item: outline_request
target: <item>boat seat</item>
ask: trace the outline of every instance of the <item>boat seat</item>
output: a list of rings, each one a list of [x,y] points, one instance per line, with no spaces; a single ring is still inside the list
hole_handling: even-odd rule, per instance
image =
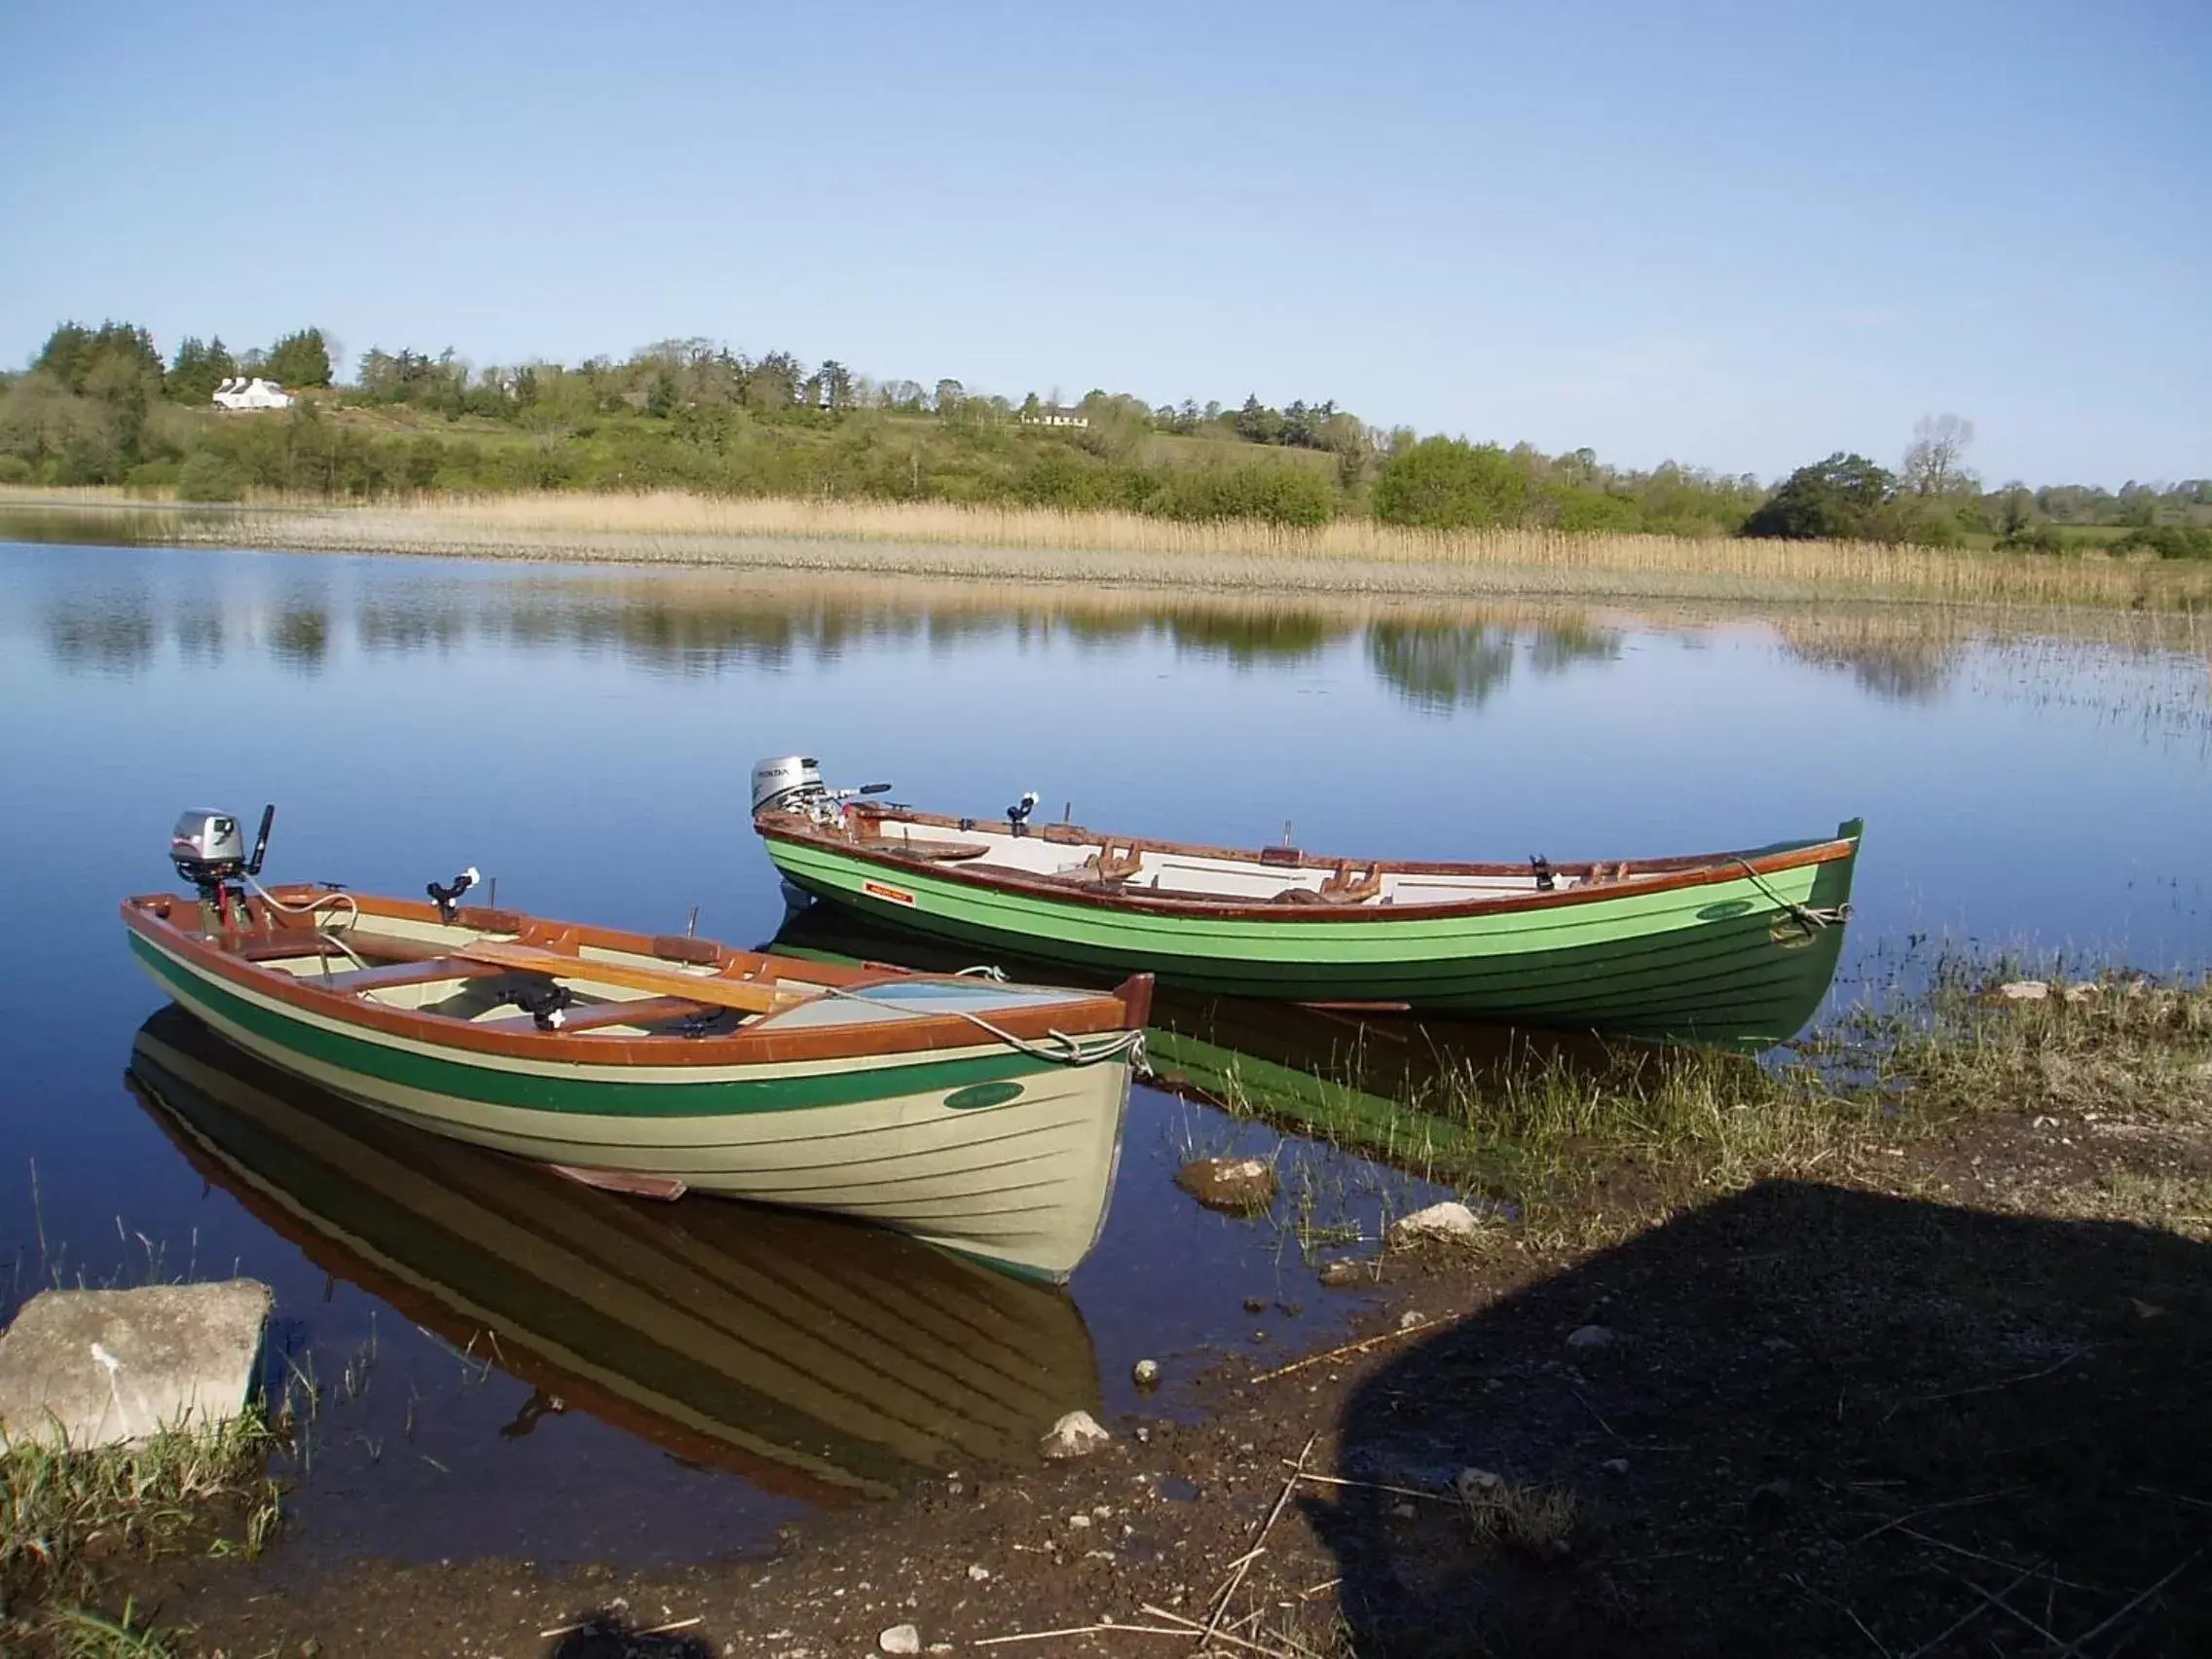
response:
[[[337,930],[310,932],[304,929],[245,942],[236,948],[235,954],[249,962],[284,961],[306,956],[346,956],[349,948],[353,956],[406,962],[418,962],[445,956],[451,947],[445,942],[350,927]]]
[[[659,959],[695,966],[719,967],[722,959],[721,947],[713,940],[701,940],[693,936],[656,935],[650,940],[652,954]]]
[[[985,857],[990,850],[989,846],[977,843],[927,840],[910,841],[886,841],[883,849],[896,855],[925,862],[958,862]]]
[[[257,963],[275,962],[332,953],[327,938],[319,933],[301,929],[240,945],[235,954],[246,961]]]
[[[563,1022],[558,1031],[565,1034],[590,1031],[599,1027],[647,1025],[684,1017],[718,1014],[723,1011],[680,997],[646,997],[638,999],[572,1006],[562,1010]],[[539,1029],[533,1014],[519,1014],[495,1019],[480,1019],[469,1022],[480,1030],[531,1033]]]
[[[423,960],[394,963],[320,976],[303,977],[300,982],[339,993],[352,993],[451,980],[495,977],[506,971],[494,965],[447,957],[435,957]]]

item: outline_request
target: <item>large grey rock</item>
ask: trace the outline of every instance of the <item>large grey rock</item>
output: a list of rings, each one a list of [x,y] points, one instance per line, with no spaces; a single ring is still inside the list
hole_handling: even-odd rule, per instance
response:
[[[253,1390],[273,1293],[260,1282],[240,1279],[224,1283],[150,1287],[120,1291],[52,1291],[31,1299],[0,1340],[0,1446],[21,1442],[65,1443],[80,1450],[143,1442],[161,1428],[212,1428],[243,1413]]]
[[[1392,1248],[1407,1249],[1432,1243],[1473,1244],[1479,1241],[1482,1233],[1481,1222],[1466,1204],[1456,1201],[1445,1201],[1414,1211],[1399,1219],[1388,1229],[1387,1241]]]

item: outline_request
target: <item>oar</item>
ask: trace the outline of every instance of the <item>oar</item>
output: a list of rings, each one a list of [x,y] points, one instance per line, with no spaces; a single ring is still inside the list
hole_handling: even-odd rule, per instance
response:
[[[669,970],[598,960],[508,942],[482,940],[441,947],[443,955],[563,978],[639,989],[738,1011],[764,1014],[802,999],[779,991],[774,984],[685,974]]]

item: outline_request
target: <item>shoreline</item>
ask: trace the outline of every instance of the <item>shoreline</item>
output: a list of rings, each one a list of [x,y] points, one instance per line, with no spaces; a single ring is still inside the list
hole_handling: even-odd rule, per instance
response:
[[[176,545],[572,565],[620,565],[756,572],[835,573],[1102,589],[1147,587],[1190,593],[1430,600],[1548,599],[1606,603],[1838,604],[2135,612],[2194,618],[2212,607],[2212,567],[2151,560],[1945,552],[1869,544],[1699,540],[1651,535],[1569,536],[1538,531],[1422,534],[1347,520],[1311,532],[1242,522],[1184,524],[1119,514],[953,508],[931,504],[726,500],[678,494],[608,498],[532,495],[347,507],[272,502],[205,505],[0,488],[0,534],[11,511],[95,526],[101,513],[145,523]]]
[[[706,1659],[727,1651],[807,1659],[866,1651],[1041,1651],[1124,1659],[1143,1626],[1190,1641],[1209,1623],[1268,1659],[1458,1658],[1473,1633],[1495,1654],[1846,1652],[1870,1630],[1888,1652],[1945,1648],[1940,1633],[1987,1613],[1991,1598],[1950,1570],[1978,1558],[2035,1584],[2043,1620],[2065,1633],[2122,1628],[2153,1651],[2188,1652],[2212,1618],[2200,1512],[2212,1495],[2212,1445],[2199,1401],[2212,1347],[2212,986],[2155,987],[2119,975],[2027,999],[1982,991],[1950,1006],[1954,1037],[1900,1051],[1900,1113],[1862,1112],[1778,1137],[1708,1113],[1726,1145],[1688,1159],[1671,1146],[1561,1165],[1573,1214],[1483,1224],[1465,1244],[1360,1251],[1322,1294],[1361,1300],[1346,1341],[1284,1364],[1227,1349],[1161,1355],[1200,1419],[1139,1411],[1111,1419],[1109,1444],[1077,1461],[944,1469],[884,1504],[818,1512],[780,1530],[774,1549],[657,1567],[475,1559],[292,1564],[281,1544],[253,1564],[178,1556],[120,1562],[107,1593],[192,1636],[191,1650],[433,1659],[464,1651]],[[916,1647],[879,1642],[912,1624]]]

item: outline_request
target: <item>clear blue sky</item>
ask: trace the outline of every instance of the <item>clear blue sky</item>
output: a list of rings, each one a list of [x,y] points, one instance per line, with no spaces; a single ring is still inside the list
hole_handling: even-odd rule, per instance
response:
[[[615,352],[677,334],[1010,394],[1107,387],[1160,400],[1332,398],[1370,420],[1649,464],[1666,457],[1770,476],[1842,447],[1896,464],[1916,416],[1954,411],[1975,420],[1986,478],[2105,482],[2212,475],[2212,17],[2201,0],[2130,3],[1396,6],[958,6],[71,4],[10,0],[0,7],[0,362],[23,361],[61,316],[141,320],[167,353],[187,331],[251,345],[312,320],[349,350],[453,347],[477,364]]]

